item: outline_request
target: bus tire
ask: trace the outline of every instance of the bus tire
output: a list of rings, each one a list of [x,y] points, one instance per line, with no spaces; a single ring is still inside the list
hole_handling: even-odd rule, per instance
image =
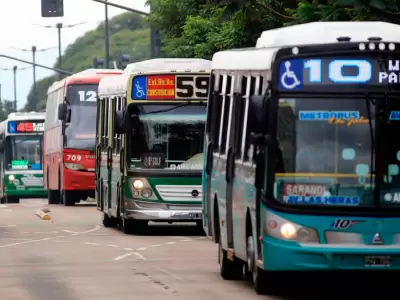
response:
[[[130,220],[132,229],[131,230],[132,233],[137,234],[141,234],[145,232],[148,227],[148,221],[146,220]]]
[[[218,249],[219,253],[218,254],[218,258],[220,266],[220,273],[221,277],[225,280],[238,280],[242,279],[243,275],[243,269],[244,265],[242,261],[234,257],[233,261],[228,259],[227,255],[227,251],[223,249],[221,240],[222,240],[220,236],[219,240]]]
[[[132,220],[124,218],[125,217],[121,217],[121,228],[124,234],[131,234],[132,232]]]
[[[66,190],[62,191],[62,201],[65,207],[66,206],[74,206],[75,204],[75,202],[74,193],[70,191],[64,191]]]
[[[251,270],[253,285],[255,290],[257,294],[262,295],[267,295],[268,291],[268,287],[269,283],[267,279],[267,272],[257,266],[257,259],[255,250],[255,242],[251,234],[247,239],[247,269]]]
[[[20,203],[20,198],[11,196],[6,196],[6,203],[12,203],[10,204]]]
[[[105,227],[113,227],[115,224],[115,219],[111,217],[109,217],[107,213],[103,213],[103,218],[102,223],[104,226]]]

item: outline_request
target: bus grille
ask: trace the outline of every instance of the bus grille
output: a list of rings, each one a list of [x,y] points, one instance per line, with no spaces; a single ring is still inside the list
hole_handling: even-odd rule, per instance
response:
[[[43,178],[41,177],[22,177],[21,180],[25,186],[43,186]]]
[[[202,201],[202,185],[157,185],[155,188],[161,197],[165,201]],[[197,195],[198,196],[192,196]]]

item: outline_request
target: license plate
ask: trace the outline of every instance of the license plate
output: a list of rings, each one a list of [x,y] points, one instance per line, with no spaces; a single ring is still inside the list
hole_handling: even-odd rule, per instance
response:
[[[368,267],[390,267],[391,265],[391,257],[389,256],[366,256],[365,259],[365,266]]]
[[[192,219],[200,219],[202,218],[202,214],[200,213],[189,213],[189,217]]]

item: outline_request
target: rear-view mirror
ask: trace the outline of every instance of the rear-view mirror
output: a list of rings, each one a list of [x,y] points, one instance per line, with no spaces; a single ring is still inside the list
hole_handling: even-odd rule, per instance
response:
[[[114,125],[115,129],[115,133],[117,134],[121,134],[125,133],[125,128],[124,115],[124,111],[120,110],[118,111],[116,111],[115,116]]]
[[[58,120],[63,121],[65,120],[67,105],[64,103],[60,103],[58,106]]]

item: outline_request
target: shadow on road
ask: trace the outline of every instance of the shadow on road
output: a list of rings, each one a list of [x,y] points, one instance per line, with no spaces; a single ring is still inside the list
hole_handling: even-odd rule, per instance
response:
[[[372,299],[379,297],[378,299],[394,299],[399,295],[400,285],[399,280],[400,272],[393,272],[387,271],[383,272],[375,271],[370,272],[340,272],[300,273],[281,275],[274,278],[274,286],[272,294],[281,298],[291,300],[308,300],[353,299]]]

